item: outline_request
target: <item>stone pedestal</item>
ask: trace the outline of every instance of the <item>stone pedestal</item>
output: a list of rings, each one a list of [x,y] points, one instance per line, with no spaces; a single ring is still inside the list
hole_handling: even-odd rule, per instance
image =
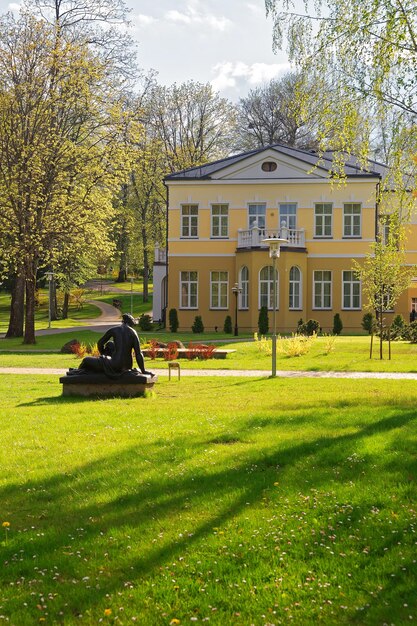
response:
[[[68,374],[60,378],[63,388],[63,396],[70,396],[97,397],[132,397],[143,396],[147,390],[151,390],[157,380],[157,376],[151,376],[132,371],[124,373],[121,377],[115,379],[110,379],[104,374],[87,373],[85,374]]]

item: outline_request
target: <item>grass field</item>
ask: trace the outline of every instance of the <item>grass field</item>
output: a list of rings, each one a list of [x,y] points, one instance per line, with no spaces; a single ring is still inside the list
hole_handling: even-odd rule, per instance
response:
[[[125,400],[115,399],[99,400],[63,398],[57,377],[0,376],[2,404],[0,464],[0,578],[0,620],[18,626],[38,624],[143,624],[147,626],[202,623],[218,626],[343,624],[399,626],[417,622],[416,566],[417,388],[413,381],[377,381],[183,378],[180,382],[160,381],[153,397]]]
[[[404,342],[396,342],[392,344],[392,359],[388,360],[388,354],[385,348],[385,358],[381,361],[375,348],[373,360],[369,359],[369,337],[342,337],[335,338],[332,351],[328,353],[328,337],[318,337],[313,343],[309,353],[299,357],[287,357],[278,351],[277,360],[277,370],[331,371],[417,372],[417,345]],[[236,351],[223,360],[189,361],[183,358],[180,363],[184,369],[242,369],[267,370],[271,368],[271,355],[259,350],[259,345],[252,341],[242,339],[238,342],[231,342],[230,336],[217,334],[196,336],[191,333],[174,335],[170,333],[145,333],[138,331],[143,344],[152,337],[164,341],[170,341],[174,338],[179,339],[186,345],[191,341],[209,343],[214,337],[223,339],[219,345]],[[67,341],[75,338],[85,343],[95,343],[101,334],[88,331],[78,331],[56,335],[38,337],[37,346],[23,346],[20,339],[0,339],[0,367],[28,367],[28,361],[24,354],[17,353],[36,350],[44,353],[31,354],[31,365],[38,367],[75,367],[77,362],[72,355],[49,354],[50,349],[58,352]],[[154,361],[146,358],[147,368],[166,368],[167,364],[163,359],[159,358]]]

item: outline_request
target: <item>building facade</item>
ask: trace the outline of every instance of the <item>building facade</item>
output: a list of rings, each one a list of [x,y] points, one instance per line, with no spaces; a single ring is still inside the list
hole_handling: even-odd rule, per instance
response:
[[[376,237],[378,219],[381,209],[377,202],[379,185],[384,174],[384,167],[372,161],[366,171],[353,162],[345,166],[345,183],[331,183],[332,153],[326,153],[320,158],[313,152],[275,145],[167,176],[165,180],[168,200],[168,233],[166,249],[158,249],[154,277],[155,300],[154,319],[161,319],[170,308],[177,308],[180,330],[190,330],[196,316],[200,314],[206,329],[223,329],[226,316],[230,315],[241,331],[255,331],[258,326],[259,309],[264,305],[273,310],[275,293],[278,332],[295,332],[299,320],[316,319],[325,332],[331,332],[335,313],[340,314],[345,332],[362,332],[361,324],[365,310],[360,282],[353,272],[352,261],[364,259]],[[398,310],[407,320],[412,308],[417,308],[417,285],[413,284],[398,304]],[[268,245],[263,240],[268,237],[285,238],[276,267],[275,285]],[[410,230],[408,262],[413,263],[417,260],[417,250],[413,250],[414,233]]]

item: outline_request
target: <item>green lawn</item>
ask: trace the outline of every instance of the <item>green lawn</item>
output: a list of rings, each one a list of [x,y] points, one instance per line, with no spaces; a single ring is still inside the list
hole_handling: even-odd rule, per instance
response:
[[[144,624],[148,626],[201,623],[217,626],[312,625],[371,625],[416,623],[417,618],[416,571],[417,387],[413,381],[375,381],[202,378],[158,382],[153,397],[125,400],[116,399],[98,400],[63,398],[57,377],[0,376],[2,404],[0,466],[0,524],[11,524],[0,528],[0,620],[18,626],[38,624]]]
[[[333,371],[417,372],[417,345],[404,342],[396,342],[392,344],[392,359],[388,360],[388,353],[385,347],[385,358],[381,361],[375,348],[373,360],[369,359],[369,337],[342,337],[335,338],[332,351],[328,353],[328,337],[319,337],[315,340],[309,353],[300,357],[287,357],[278,351],[277,360],[277,370]],[[191,340],[194,343],[204,342],[209,343],[212,338],[223,339],[219,345],[236,351],[223,360],[189,361],[182,358],[181,363],[184,369],[242,369],[265,370],[271,369],[271,355],[260,351],[258,343],[242,339],[237,342],[231,342],[230,335],[219,334],[195,336],[191,333],[174,335],[170,333],[145,333],[138,331],[143,345],[152,337],[164,341],[179,339],[187,346]],[[21,343],[21,339],[0,339],[0,366],[28,366],[27,356],[16,352],[45,351],[45,354],[32,354],[30,358],[33,365],[40,367],[68,367],[78,363],[72,355],[46,354],[51,350],[59,351],[64,343],[75,338],[85,343],[95,343],[102,334],[89,331],[73,331],[69,333],[39,337],[36,346],[26,346]],[[153,361],[147,357],[147,368],[167,368],[166,362],[160,358]]]

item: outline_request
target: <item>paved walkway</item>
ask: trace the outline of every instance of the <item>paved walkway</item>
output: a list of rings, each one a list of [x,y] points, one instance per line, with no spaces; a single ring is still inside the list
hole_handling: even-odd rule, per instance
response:
[[[101,313],[99,317],[90,319],[85,319],[82,326],[77,326],[62,328],[49,328],[38,330],[36,330],[36,336],[50,335],[88,330],[98,332],[105,332],[105,331],[121,321],[121,314],[120,310],[107,303],[95,300],[88,300],[88,302],[100,309]],[[0,333],[0,338],[4,338],[6,333]]]
[[[417,373],[373,372],[333,372],[289,371],[277,371],[277,378],[324,378],[347,379],[381,379],[404,380],[417,380]],[[268,378],[271,374],[270,370],[232,370],[196,369],[181,369],[181,377],[199,377],[203,376],[208,377],[243,377]],[[54,375],[61,376],[66,374],[67,369],[50,368],[34,368],[0,367],[0,374]],[[150,368],[157,376],[168,376],[168,369],[156,369],[151,366]],[[149,367],[149,360],[146,365]]]

